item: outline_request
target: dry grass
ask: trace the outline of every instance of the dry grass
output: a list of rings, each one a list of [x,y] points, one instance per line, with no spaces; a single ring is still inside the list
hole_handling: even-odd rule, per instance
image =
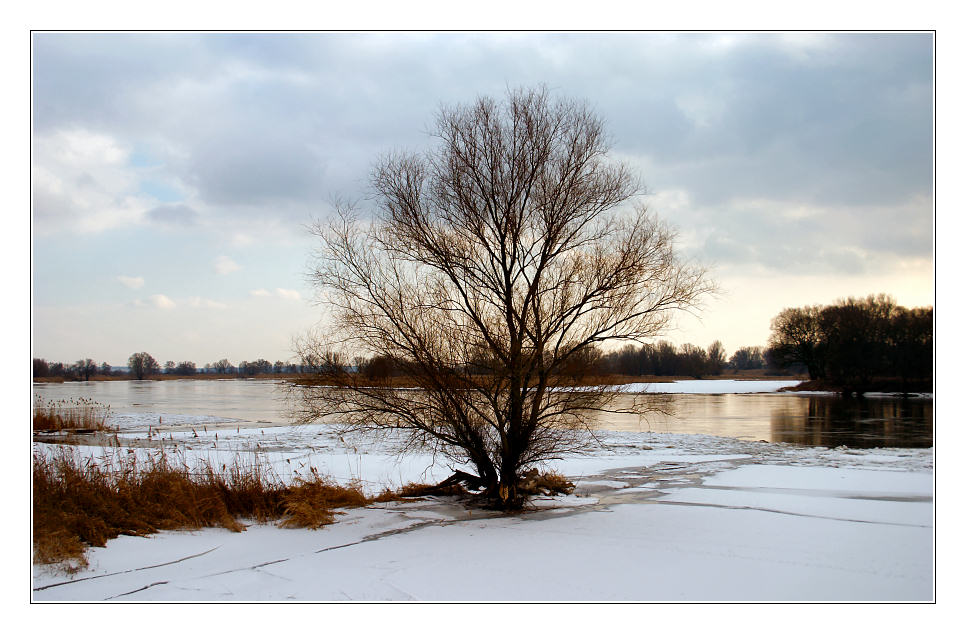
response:
[[[409,499],[418,498],[431,495],[436,496],[462,496],[467,494],[466,488],[459,484],[446,485],[446,486],[416,483],[411,483],[401,487],[395,494],[400,498],[405,499]]]
[[[190,470],[183,456],[155,453],[143,458],[131,450],[113,452],[100,460],[80,458],[77,452],[65,446],[55,453],[35,452],[33,458],[33,562],[54,565],[71,574],[87,566],[86,551],[89,546],[102,546],[119,535],[147,535],[162,530],[220,527],[237,532],[245,529],[242,519],[264,522],[278,520],[281,526],[317,529],[334,522],[339,509],[361,507],[380,502],[405,501],[425,495],[466,494],[458,484],[449,491],[441,491],[439,485],[408,484],[395,491],[388,489],[373,497],[366,497],[359,482],[343,486],[311,469],[310,474],[286,485],[267,467],[260,463],[246,464],[236,463],[217,469],[208,464]],[[525,475],[520,490],[528,495],[570,493],[574,485],[555,472],[539,473],[534,470]]]
[[[281,526],[292,527],[318,528],[334,522],[335,508],[356,508],[364,506],[373,501],[365,496],[359,485],[341,486],[330,480],[319,475],[313,466],[310,478],[297,478],[294,484],[288,488],[284,496],[284,509],[286,516],[281,522]]]
[[[536,469],[532,469],[523,474],[518,485],[519,492],[526,496],[568,494],[573,492],[575,485],[560,474],[554,471],[549,471],[541,473]],[[394,499],[408,499],[429,496],[456,496],[465,497],[469,494],[466,488],[452,478],[437,485],[412,483],[405,485],[395,492],[385,492]]]
[[[111,430],[106,423],[111,408],[89,399],[70,399],[55,401],[44,401],[40,396],[36,396],[33,406],[32,427],[34,431],[88,430],[105,431]]]
[[[552,495],[561,494],[566,495],[572,493],[575,487],[573,483],[560,474],[554,471],[548,471],[540,474],[535,468],[524,475],[523,479],[519,487],[520,491],[527,495]]]
[[[361,507],[373,501],[387,501],[386,493],[370,500],[357,485],[342,486],[322,477],[315,471],[290,485],[284,484],[265,467],[237,463],[219,470],[206,465],[200,470],[193,471],[162,453],[139,460],[134,453],[114,455],[110,461],[81,460],[75,452],[65,448],[51,456],[38,451],[33,457],[33,538],[35,563],[57,565],[71,573],[87,566],[85,554],[87,546],[104,546],[108,540],[121,535],[146,535],[162,530],[222,527],[234,531],[245,530],[239,518],[267,521],[281,519],[283,526],[317,528],[333,522],[337,508]]]

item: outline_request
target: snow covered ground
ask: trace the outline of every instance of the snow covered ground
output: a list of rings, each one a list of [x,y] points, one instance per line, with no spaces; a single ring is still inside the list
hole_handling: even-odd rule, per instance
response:
[[[90,568],[70,577],[48,567],[34,566],[31,597],[35,601],[594,601],[929,601],[934,597],[933,450],[820,448],[650,432],[601,432],[602,445],[591,452],[549,464],[579,485],[573,496],[536,499],[527,512],[509,517],[466,507],[443,497],[350,510],[335,523],[320,530],[288,529],[253,522],[242,534],[219,529],[165,532],[147,538],[121,537],[89,552]],[[411,481],[435,482],[450,474],[449,466],[424,453],[398,457],[394,439],[344,439],[325,426],[246,426],[242,421],[213,423],[199,419],[148,430],[132,424],[118,435],[122,452],[166,450],[193,464],[203,459],[213,464],[258,460],[270,464],[279,477],[290,478],[313,466],[339,480],[358,480],[373,491]],[[116,449],[95,445],[76,447],[79,452],[109,461]],[[56,445],[34,442],[34,451],[56,451]]]
[[[661,383],[631,383],[620,386],[621,390],[631,393],[649,392],[657,394],[661,393],[672,394],[737,394],[775,392],[784,387],[792,387],[799,384],[800,380],[750,380],[717,379],[713,380],[683,380]]]

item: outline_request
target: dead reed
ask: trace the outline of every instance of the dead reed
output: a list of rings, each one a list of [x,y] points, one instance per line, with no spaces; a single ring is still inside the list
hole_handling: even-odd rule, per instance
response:
[[[257,460],[247,465],[239,461],[217,468],[207,462],[190,469],[184,455],[161,452],[142,454],[129,450],[110,451],[98,459],[81,457],[72,447],[62,447],[55,451],[35,451],[33,455],[33,562],[54,565],[71,574],[87,566],[86,551],[89,546],[101,546],[120,535],[145,535],[164,530],[222,527],[235,532],[246,529],[241,520],[275,521],[286,527],[320,528],[334,522],[339,509],[360,507],[379,502],[401,501],[424,495],[466,494],[458,485],[444,491],[438,486],[408,484],[395,491],[387,489],[372,498],[365,495],[359,482],[343,486],[311,469],[309,475],[297,477],[290,485],[283,482],[270,468]],[[528,474],[523,486],[529,494],[570,493],[574,485],[555,473],[539,474],[534,471]]]
[[[68,447],[54,453],[35,452],[33,458],[33,538],[35,563],[54,564],[71,573],[87,566],[85,553],[88,546],[104,546],[108,540],[121,535],[146,535],[162,530],[222,527],[234,531],[245,530],[241,519],[264,521],[280,519],[283,526],[317,528],[333,522],[338,508],[362,507],[373,501],[387,501],[386,494],[369,499],[358,485],[341,486],[314,471],[290,484],[284,484],[266,467],[257,462],[248,466],[239,462],[217,469],[208,464],[193,470],[174,456],[159,453],[140,458],[134,453],[116,453],[102,460],[82,459]]]
[[[110,430],[106,422],[110,412],[110,407],[85,398],[46,401],[38,395],[33,402],[32,427],[34,431],[86,430],[105,431]]]
[[[528,495],[555,495],[560,494],[567,495],[573,492],[575,485],[564,476],[552,470],[541,473],[533,469],[525,474],[519,486],[520,490]]]

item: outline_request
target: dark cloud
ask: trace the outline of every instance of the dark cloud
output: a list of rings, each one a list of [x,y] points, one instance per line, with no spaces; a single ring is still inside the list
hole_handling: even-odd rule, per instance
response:
[[[82,128],[113,136],[125,147],[150,148],[163,180],[182,184],[192,195],[183,206],[162,206],[147,213],[153,221],[182,224],[196,222],[200,211],[225,218],[273,216],[295,226],[332,196],[363,199],[372,160],[393,148],[420,149],[432,141],[426,134],[439,104],[466,101],[479,94],[498,94],[513,85],[545,83],[559,96],[586,99],[608,123],[616,151],[648,167],[642,178],[654,192],[686,190],[691,205],[673,219],[696,234],[707,252],[726,261],[750,260],[769,267],[811,267],[817,253],[828,266],[857,267],[850,253],[880,251],[921,256],[931,250],[932,128],[932,37],[928,34],[599,34],[39,34],[34,36],[34,121],[36,131]],[[748,200],[812,208],[813,216],[789,220],[766,205],[740,206]],[[713,238],[700,232],[710,225],[718,230]]]
[[[147,212],[147,216],[149,220],[165,225],[190,226],[196,225],[200,216],[195,210],[188,206],[187,205],[164,205],[154,208]]]
[[[215,205],[258,205],[283,200],[321,198],[323,193],[323,159],[317,155],[302,141],[272,135],[269,130],[243,131],[228,131],[197,146],[187,162],[185,180],[196,188],[205,202]]]
[[[688,61],[671,64],[671,72],[641,72],[640,79],[646,97],[635,103],[633,111],[616,106],[615,134],[620,148],[653,156],[660,171],[657,175],[670,186],[686,184],[701,202],[719,202],[754,191],[761,195],[829,203],[883,202],[929,190],[931,182],[932,124],[931,42],[929,36],[863,36],[818,38],[823,46],[806,53],[770,36],[749,36],[728,50],[713,55],[682,51]],[[688,102],[705,111],[705,121],[694,121],[687,116]]]
[[[213,73],[219,62],[208,55],[202,39],[196,36],[157,34],[152,35],[87,33],[77,34],[37,33],[32,36],[33,78],[33,106],[34,126],[37,131],[66,126],[90,126],[141,132],[148,122],[143,108],[130,108],[140,92],[147,90],[153,91],[159,86],[170,86],[186,75],[203,79]]]

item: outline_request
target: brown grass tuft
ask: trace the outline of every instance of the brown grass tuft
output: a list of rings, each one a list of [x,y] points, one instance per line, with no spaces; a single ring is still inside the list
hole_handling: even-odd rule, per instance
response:
[[[525,474],[523,479],[519,487],[520,491],[528,495],[542,494],[543,495],[569,494],[574,490],[575,485],[560,474],[554,471],[548,471],[540,474],[535,468],[529,472]]]
[[[313,466],[310,479],[299,477],[292,486],[288,487],[283,496],[283,502],[286,516],[280,524],[285,527],[318,528],[334,522],[335,508],[355,508],[367,505],[371,500],[364,495],[359,484],[343,486],[319,475]]]
[[[467,494],[467,489],[459,484],[440,485],[411,483],[401,487],[396,494],[399,498],[417,498],[427,496],[463,496]]]
[[[338,508],[361,507],[381,498],[368,499],[358,484],[343,486],[321,476],[313,469],[309,477],[297,479],[292,485],[285,485],[267,468],[258,463],[244,465],[236,462],[219,470],[206,465],[192,473],[184,462],[177,464],[172,456],[160,453],[139,460],[134,453],[116,453],[101,461],[79,458],[77,452],[64,448],[53,455],[35,451],[33,458],[33,539],[35,564],[59,564],[66,572],[75,572],[88,564],[84,554],[87,546],[104,546],[108,540],[121,535],[145,535],[164,530],[222,527],[234,531],[245,530],[238,518],[248,518],[260,521],[282,520],[281,526],[319,528],[333,522]]]
[[[54,431],[83,429],[87,430],[106,431],[112,429],[105,424],[110,412],[110,407],[85,398],[54,401],[45,401],[39,395],[35,397],[33,406],[32,427],[34,431]]]
[[[395,491],[387,489],[372,498],[366,496],[358,482],[343,486],[311,469],[308,477],[300,477],[286,486],[266,465],[235,463],[216,469],[205,463],[201,469],[190,470],[183,458],[161,452],[139,459],[134,451],[110,453],[100,460],[81,458],[72,448],[65,447],[54,453],[38,451],[33,454],[33,558],[35,563],[57,565],[71,574],[87,566],[85,553],[88,546],[103,546],[118,535],[145,535],[164,530],[222,527],[234,531],[245,530],[240,518],[261,521],[281,520],[282,527],[320,528],[334,522],[339,508],[357,508],[377,502],[401,501],[425,495],[466,494],[459,484],[447,485],[408,484]],[[575,485],[556,472],[539,473],[534,469],[525,475],[519,490],[526,495],[571,493]]]
[[[222,490],[224,480],[207,476],[195,480],[184,466],[173,466],[163,454],[148,459],[146,464],[140,464],[133,454],[110,467],[89,459],[81,461],[75,453],[65,449],[56,455],[35,454],[33,458],[33,502],[34,560],[38,563],[53,563],[66,553],[72,557],[78,552],[78,544],[104,546],[108,540],[121,535],[144,535],[165,529],[220,526],[237,531],[244,529],[229,511]]]
[[[38,532],[35,530],[33,542],[33,559],[34,563],[50,565],[57,567],[67,574],[74,574],[87,567],[89,563],[86,557],[87,545],[83,543],[79,537],[70,533],[66,528]]]

